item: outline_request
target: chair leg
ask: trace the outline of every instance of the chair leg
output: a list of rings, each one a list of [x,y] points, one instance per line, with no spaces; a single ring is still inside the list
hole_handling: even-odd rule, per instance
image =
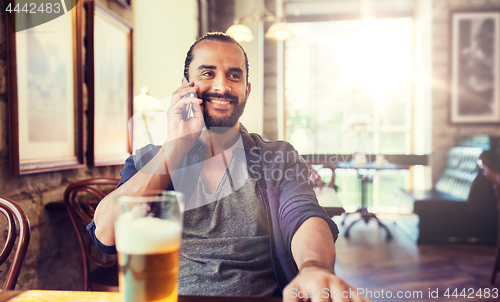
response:
[[[496,277],[497,273],[500,269],[500,237],[499,240],[497,243],[496,253],[495,262],[493,267],[493,271],[491,279],[491,284],[495,284]]]
[[[343,219],[341,223],[341,225],[345,225],[345,222],[348,216],[352,214],[359,213],[359,210],[357,210],[357,211],[349,213],[345,212],[347,213],[344,213],[344,215]]]
[[[378,218],[379,217],[375,217],[375,218],[377,221],[379,225],[379,227],[383,227],[381,228],[385,229],[387,236],[386,238],[389,242],[393,238],[391,233],[386,225],[381,222]]]
[[[350,236],[349,232],[353,225],[360,221],[362,221],[361,217],[360,219],[354,221],[349,225],[345,231],[344,236],[347,238],[351,237]]]

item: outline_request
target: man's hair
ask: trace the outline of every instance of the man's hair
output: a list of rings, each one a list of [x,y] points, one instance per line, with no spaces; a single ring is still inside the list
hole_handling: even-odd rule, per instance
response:
[[[238,45],[243,52],[244,53],[246,69],[246,81],[248,84],[249,71],[249,67],[247,55],[242,46],[232,37],[224,33],[220,32],[212,32],[206,34],[198,39],[190,48],[188,52],[185,60],[184,71],[184,77],[189,80],[189,68],[191,63],[193,59],[193,50],[197,44],[204,40],[224,42],[228,43],[232,43]]]

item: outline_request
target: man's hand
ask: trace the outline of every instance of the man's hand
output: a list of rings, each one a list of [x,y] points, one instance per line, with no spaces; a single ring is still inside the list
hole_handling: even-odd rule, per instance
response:
[[[98,240],[105,245],[111,246],[115,244],[114,225],[115,200],[117,196],[124,195],[132,195],[149,190],[163,190],[167,187],[171,180],[170,171],[175,171],[182,160],[189,151],[194,143],[199,137],[204,126],[203,114],[201,110],[200,104],[203,100],[192,97],[182,98],[192,92],[196,93],[198,89],[193,83],[184,84],[173,93],[170,106],[167,113],[168,117],[168,138],[158,153],[137,173],[128,181],[109,194],[101,201],[96,209],[94,216],[94,221],[96,226],[95,233]],[[184,121],[182,117],[182,110],[185,104],[193,103],[194,115],[189,121]]]
[[[316,302],[331,301],[357,301],[372,301],[357,294],[355,289],[327,269],[320,267],[309,266],[301,269],[299,273],[285,288],[283,292],[283,302],[308,301]]]
[[[201,105],[202,100],[194,97],[185,97],[190,93],[196,93],[199,88],[194,86],[194,82],[190,83],[184,84],[175,91],[172,96],[170,107],[167,112],[168,120],[168,140],[187,139],[188,143],[193,144],[198,138],[205,125]],[[183,108],[190,103],[193,104],[194,116],[187,121],[183,119],[182,114]]]
[[[334,274],[335,252],[335,246],[331,231],[326,221],[317,217],[312,217],[307,220],[301,225],[292,238],[292,254],[297,265],[300,269],[299,274],[284,288],[283,295],[283,302],[308,301],[318,302],[321,301],[371,301],[356,294],[356,290]]]

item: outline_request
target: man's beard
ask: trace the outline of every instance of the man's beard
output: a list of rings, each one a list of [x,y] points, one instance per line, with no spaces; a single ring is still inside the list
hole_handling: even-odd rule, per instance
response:
[[[243,112],[246,104],[246,100],[240,101],[237,96],[231,94],[227,92],[225,94],[205,92],[202,96],[204,111],[204,119],[206,127],[213,132],[223,134],[229,129],[235,126]],[[214,98],[225,99],[231,102],[234,108],[230,115],[221,117],[219,116],[211,116],[208,112],[207,106],[207,102],[209,102],[209,98]]]

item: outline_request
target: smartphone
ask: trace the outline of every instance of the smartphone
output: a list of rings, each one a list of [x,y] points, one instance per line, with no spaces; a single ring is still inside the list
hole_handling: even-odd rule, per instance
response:
[[[189,104],[188,104],[183,108],[182,117],[183,115],[183,120],[187,121],[192,117],[194,117],[194,113],[193,104],[191,103]],[[192,97],[197,98],[197,97],[196,93],[192,92],[187,95],[182,97]],[[185,77],[183,80],[183,84],[187,84],[188,82],[188,81]]]

